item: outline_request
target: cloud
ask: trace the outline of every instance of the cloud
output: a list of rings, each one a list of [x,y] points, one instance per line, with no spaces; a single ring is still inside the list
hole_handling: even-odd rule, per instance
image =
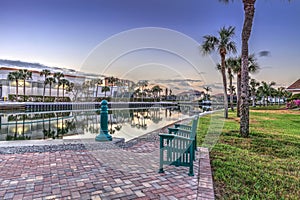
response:
[[[258,53],[260,57],[265,57],[270,56],[270,51],[269,51],[263,50],[265,51],[261,51]]]
[[[197,79],[159,79],[154,81],[157,81],[155,82],[166,83],[173,83],[188,82],[194,83],[198,82],[200,83],[204,81]]]

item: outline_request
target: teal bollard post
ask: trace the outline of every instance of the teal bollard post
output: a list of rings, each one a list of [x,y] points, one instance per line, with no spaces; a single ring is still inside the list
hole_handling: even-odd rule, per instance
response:
[[[102,100],[104,101],[101,101],[101,107],[100,118],[101,116],[100,125],[100,134],[97,135],[95,139],[97,141],[112,141],[112,137],[108,132],[108,102],[106,100]]]

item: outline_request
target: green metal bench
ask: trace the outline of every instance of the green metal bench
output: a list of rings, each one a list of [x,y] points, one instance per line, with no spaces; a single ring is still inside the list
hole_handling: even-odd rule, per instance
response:
[[[169,165],[182,166],[189,167],[189,171],[188,176],[194,176],[193,167],[193,161],[195,160],[196,140],[195,142],[196,137],[196,133],[198,121],[198,117],[194,117],[192,125],[190,128],[185,125],[178,128],[169,128],[169,134],[159,134],[160,138],[160,162],[159,173],[164,173],[163,165]]]

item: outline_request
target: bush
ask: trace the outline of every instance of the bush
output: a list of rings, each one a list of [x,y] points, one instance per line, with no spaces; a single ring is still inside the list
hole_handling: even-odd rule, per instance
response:
[[[300,99],[295,99],[297,100],[293,100],[287,103],[287,109],[291,109],[298,108],[300,107]]]

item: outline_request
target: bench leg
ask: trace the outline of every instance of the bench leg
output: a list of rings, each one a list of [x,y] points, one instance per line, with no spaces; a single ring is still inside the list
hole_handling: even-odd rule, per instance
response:
[[[190,176],[194,176],[193,166],[194,156],[193,155],[195,151],[193,145],[191,145],[190,150],[189,156],[190,154],[189,163],[190,161],[189,166],[189,171],[188,175]]]
[[[163,156],[164,150],[163,152],[164,145],[163,144],[163,140],[164,139],[160,138],[160,162],[159,169],[159,173],[164,173],[163,166]]]

